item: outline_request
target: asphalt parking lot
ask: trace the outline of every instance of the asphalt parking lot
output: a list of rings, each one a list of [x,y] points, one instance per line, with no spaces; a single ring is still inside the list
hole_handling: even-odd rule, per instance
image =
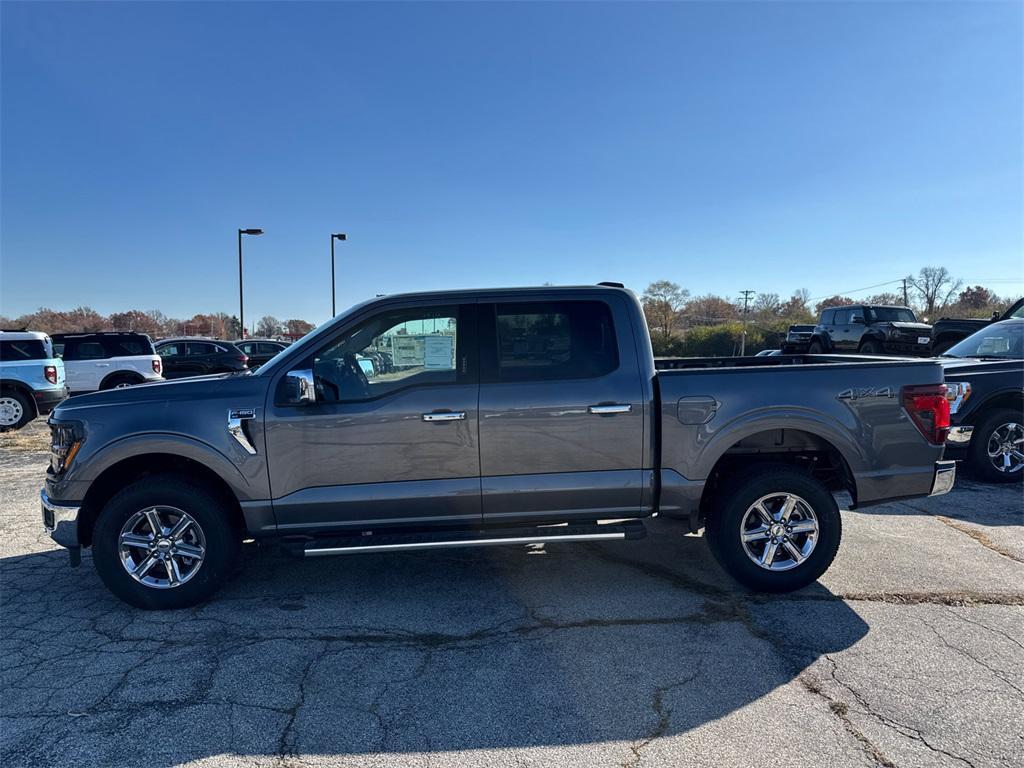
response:
[[[42,531],[37,495],[46,463],[45,424],[37,423],[17,434],[0,436],[0,663],[3,679],[0,765],[13,766],[327,765],[432,766],[1021,766],[1024,761],[1024,507],[1020,486],[986,486],[962,478],[951,495],[844,513],[844,540],[838,559],[819,584],[789,596],[753,596],[736,587],[713,563],[702,540],[670,521],[653,521],[650,536],[640,542],[433,552],[298,561],[249,546],[243,571],[212,602],[191,610],[151,614],[126,607],[103,589],[87,553],[76,571]]]

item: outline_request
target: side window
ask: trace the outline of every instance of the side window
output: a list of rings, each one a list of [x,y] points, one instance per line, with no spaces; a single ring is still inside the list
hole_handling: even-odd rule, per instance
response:
[[[863,323],[865,322],[865,315],[866,313],[864,308],[854,308],[849,311],[849,318],[848,322],[852,324],[856,322]]]
[[[0,361],[17,361],[43,359],[47,358],[45,347],[42,341],[34,340],[13,340],[11,341],[0,341]]]
[[[256,345],[254,342],[244,342],[246,343],[236,344],[236,345],[244,354],[248,355],[252,355],[255,353]]]
[[[187,355],[206,355],[214,353],[214,345],[203,342],[189,342],[187,345]]]
[[[149,355],[153,354],[152,345],[148,340],[142,337],[130,336],[123,337],[107,337],[103,339],[104,346],[110,356],[128,356]]]
[[[268,343],[259,343],[256,347],[258,350],[258,354],[263,355],[275,355],[284,347]],[[247,354],[251,354],[248,351]]]
[[[605,303],[597,301],[565,301],[497,304],[495,310],[495,344],[496,358],[487,376],[489,380],[504,382],[540,381],[600,377],[615,370],[619,363],[611,311]]]
[[[165,345],[158,348],[157,353],[162,357],[175,357],[184,354],[184,344],[174,343]]]
[[[835,310],[826,310],[822,312],[820,323],[822,325],[831,325],[835,314]]]
[[[851,310],[837,310],[835,313],[834,325],[848,325],[850,322]]]
[[[105,359],[107,354],[102,344],[97,341],[72,341],[70,340],[66,342],[64,356],[66,360],[88,360]]]
[[[373,399],[405,387],[454,383],[458,381],[458,321],[459,311],[457,307],[430,307],[391,311],[372,317],[350,330],[313,355],[312,363],[318,399],[329,402],[355,402]]]

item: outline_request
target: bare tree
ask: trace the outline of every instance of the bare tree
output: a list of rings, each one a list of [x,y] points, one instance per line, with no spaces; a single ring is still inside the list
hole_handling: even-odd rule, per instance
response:
[[[272,316],[265,316],[257,323],[256,330],[257,335],[262,336],[269,337],[277,335],[280,331],[282,324],[278,319]]]
[[[927,315],[933,314],[937,308],[945,307],[963,286],[962,280],[954,279],[945,267],[922,267],[917,276],[908,275],[907,279],[908,283],[918,295]]]
[[[642,297],[642,301],[649,328],[653,335],[658,335],[663,342],[669,340],[677,327],[680,311],[689,295],[689,290],[681,289],[678,284],[665,280],[661,280],[650,283]]]

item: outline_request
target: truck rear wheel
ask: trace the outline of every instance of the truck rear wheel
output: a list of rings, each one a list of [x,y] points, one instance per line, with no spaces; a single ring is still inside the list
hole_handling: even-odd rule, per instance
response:
[[[708,516],[706,535],[710,549],[718,562],[733,578],[752,590],[768,592],[786,592],[801,588],[816,580],[831,564],[837,552],[841,538],[841,519],[837,503],[829,490],[810,475],[786,465],[772,465],[739,480],[717,499],[716,508]]]
[[[206,488],[182,476],[164,475],[138,481],[123,489],[106,504],[100,514],[93,532],[93,556],[96,569],[103,582],[117,597],[138,608],[159,610],[189,607],[208,599],[228,577],[239,554],[241,534],[232,524],[223,502]]]

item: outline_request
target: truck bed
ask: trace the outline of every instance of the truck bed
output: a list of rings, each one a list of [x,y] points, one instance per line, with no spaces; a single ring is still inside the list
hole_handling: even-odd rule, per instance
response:
[[[706,484],[712,481],[722,458],[758,459],[757,453],[776,457],[782,452],[806,463],[816,471],[834,474],[837,484],[855,487],[854,506],[892,498],[926,495],[934,482],[935,462],[941,458],[942,446],[925,445],[920,432],[903,406],[903,388],[943,383],[943,368],[936,359],[803,354],[741,358],[663,358],[655,361],[660,418],[655,429],[660,429],[661,508],[665,512],[693,513],[694,498],[700,498]],[[838,478],[845,476],[852,482],[840,483]]]

